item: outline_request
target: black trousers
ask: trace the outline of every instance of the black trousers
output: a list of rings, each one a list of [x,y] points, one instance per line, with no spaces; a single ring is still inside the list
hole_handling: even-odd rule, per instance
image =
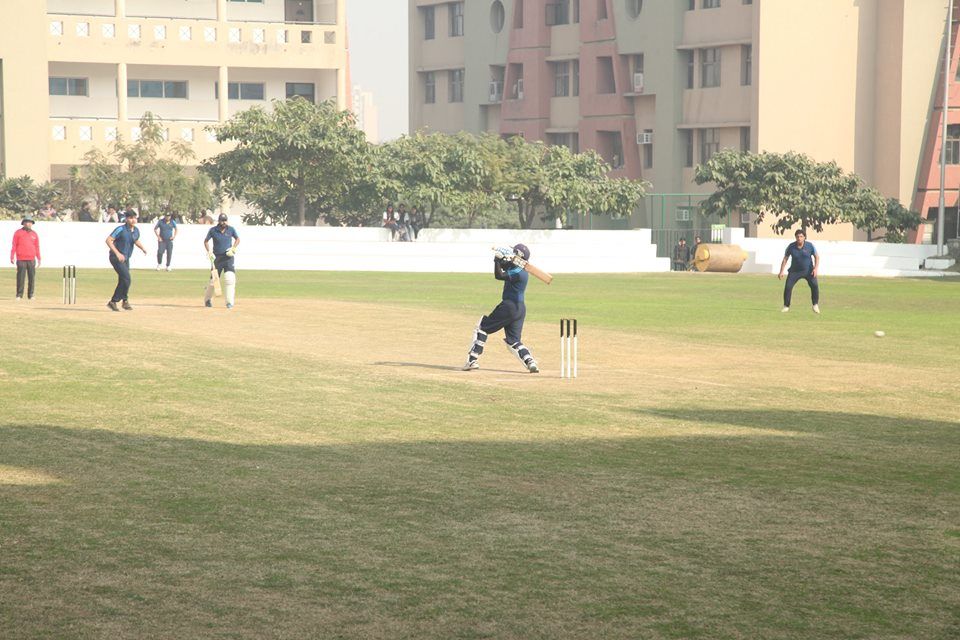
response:
[[[817,279],[810,273],[788,272],[784,292],[784,307],[790,307],[791,303],[792,291],[796,283],[800,280],[806,280],[810,287],[812,304],[819,304],[819,287]]]
[[[490,314],[482,317],[480,324],[480,329],[488,334],[504,329],[506,341],[511,344],[521,341],[521,335],[526,311],[524,302],[518,303],[508,300],[503,300]]]
[[[164,253],[166,253],[166,266],[169,267],[171,263],[173,247],[173,239],[168,240],[162,240],[158,241],[157,264],[160,265],[162,261]]]
[[[17,260],[16,264],[17,268],[16,283],[16,296],[22,299],[24,292],[25,279],[28,283],[28,298],[33,298],[35,294],[35,278],[36,260]]]
[[[131,276],[129,266],[129,262],[126,258],[123,262],[119,261],[112,252],[109,257],[111,264],[118,275],[118,283],[111,299],[114,303],[128,300],[129,290],[131,286]]]

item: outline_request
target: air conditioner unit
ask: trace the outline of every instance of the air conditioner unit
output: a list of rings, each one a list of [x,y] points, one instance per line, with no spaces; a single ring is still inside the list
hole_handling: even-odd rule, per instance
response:
[[[633,93],[644,93],[644,73],[633,73]]]
[[[497,81],[491,81],[489,85],[489,102],[500,102],[501,98],[501,84]]]
[[[645,131],[637,133],[637,145],[646,145],[653,144],[653,131]]]
[[[741,224],[750,224],[751,222],[751,213],[747,212],[741,212],[740,215],[740,220]]]
[[[521,78],[515,82],[513,89],[513,93],[516,99],[523,99],[524,93],[523,83],[523,79]]]
[[[676,221],[690,221],[690,209],[683,207],[678,207],[676,211]]]

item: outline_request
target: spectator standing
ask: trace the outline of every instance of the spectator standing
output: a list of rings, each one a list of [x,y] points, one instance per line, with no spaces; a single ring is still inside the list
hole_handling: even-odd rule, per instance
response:
[[[156,270],[161,270],[164,253],[166,253],[166,271],[172,271],[171,264],[173,247],[173,243],[178,231],[177,224],[168,211],[163,217],[158,220],[154,227],[154,231],[158,241],[157,262]]]
[[[92,211],[92,204],[88,201],[83,201],[81,204],[80,211],[78,215],[78,220],[81,222],[94,222],[94,219]]]
[[[398,229],[401,241],[413,241],[413,231],[410,214],[406,211],[405,206],[406,205],[400,204],[397,214],[398,218]]]
[[[17,269],[16,282],[16,300],[21,301],[23,296],[25,280],[28,281],[27,293],[29,301],[33,299],[35,294],[35,268],[40,266],[41,258],[38,234],[32,228],[34,223],[33,219],[25,216],[22,220],[22,228],[14,233],[10,259],[12,264],[16,264]]]
[[[674,249],[674,257],[673,262],[675,271],[686,271],[690,261],[690,248],[686,243],[686,239],[681,237]]]
[[[140,249],[146,256],[147,252],[139,240],[140,234],[139,230],[136,226],[137,220],[137,213],[131,210],[125,211],[124,223],[116,228],[106,239],[106,243],[110,250],[109,259],[112,266],[118,275],[118,283],[114,293],[107,305],[112,311],[119,311],[118,303],[122,303],[123,310],[133,310],[128,298],[131,281],[129,262],[134,246]]]
[[[211,209],[206,209],[203,214],[198,220],[198,224],[208,224],[212,225],[215,221],[213,217]]]
[[[413,235],[414,239],[418,239],[419,231],[425,227],[424,222],[423,214],[419,211],[418,207],[415,206],[411,208],[410,214],[412,223]]]

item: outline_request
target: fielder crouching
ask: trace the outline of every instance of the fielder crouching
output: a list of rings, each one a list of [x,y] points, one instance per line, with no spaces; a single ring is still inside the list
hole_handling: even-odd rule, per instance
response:
[[[227,224],[229,218],[224,214],[220,214],[218,218],[218,224],[210,228],[204,242],[204,247],[210,257],[212,255],[217,274],[223,278],[223,290],[226,301],[226,306],[229,310],[235,305],[236,277],[234,262],[234,256],[240,241],[239,236],[235,229]],[[206,307],[211,307],[214,290],[213,278],[211,277],[205,292],[204,303]],[[212,241],[212,252],[209,246]]]
[[[524,294],[528,281],[528,273],[509,259],[515,254],[528,261],[530,256],[530,251],[525,245],[519,244],[510,249],[498,249],[494,259],[494,275],[496,279],[504,281],[502,300],[489,315],[482,316],[475,330],[474,340],[463,368],[466,371],[478,369],[480,356],[483,352],[488,335],[503,329],[505,333],[504,341],[508,347],[521,361],[530,373],[539,373],[539,368],[527,347],[521,342],[521,335],[526,312]]]

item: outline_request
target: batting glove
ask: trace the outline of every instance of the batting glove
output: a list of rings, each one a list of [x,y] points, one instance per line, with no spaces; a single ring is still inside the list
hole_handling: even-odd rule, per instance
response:
[[[227,256],[232,257],[235,255],[236,251],[235,247],[231,247],[225,252]]]

